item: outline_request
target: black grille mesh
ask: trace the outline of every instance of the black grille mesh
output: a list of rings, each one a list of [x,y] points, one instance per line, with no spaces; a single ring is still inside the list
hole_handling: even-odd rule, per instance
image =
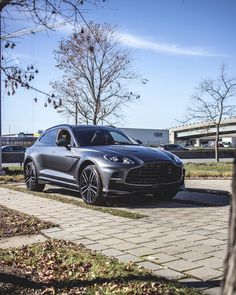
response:
[[[182,174],[182,168],[174,165],[175,164],[169,163],[149,163],[140,168],[134,169],[129,172],[126,178],[126,183],[135,184],[156,184],[176,182],[181,180]]]

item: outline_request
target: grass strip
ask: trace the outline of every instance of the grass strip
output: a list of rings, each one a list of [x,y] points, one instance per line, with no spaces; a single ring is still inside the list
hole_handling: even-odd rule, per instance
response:
[[[130,212],[113,208],[98,206],[88,205],[85,203],[79,200],[65,198],[65,197],[53,194],[42,192],[36,192],[28,191],[27,189],[15,186],[13,186],[6,184],[0,185],[11,190],[17,191],[30,194],[44,198],[51,199],[57,201],[59,201],[63,203],[70,204],[84,208],[89,209],[90,209],[104,213],[108,213],[108,214],[125,218],[132,219],[139,219],[147,217],[148,216],[143,214],[132,212]]]
[[[18,235],[25,235],[36,234],[40,232],[40,230],[50,228],[56,226],[55,224],[41,220],[37,218],[8,208],[4,206],[0,205],[0,238],[10,237]]]
[[[56,294],[65,294],[70,295],[74,294],[109,295],[129,295],[133,294],[168,295],[194,295],[201,294],[199,291],[181,286],[179,283],[169,281],[153,275],[148,271],[141,267],[136,266],[132,263],[126,264],[120,262],[114,258],[109,258],[97,252],[86,249],[84,246],[61,240],[49,240],[45,242],[22,247],[21,249],[14,249],[0,250],[0,257],[1,275],[0,290],[6,294],[14,294],[7,291],[12,291],[16,294],[22,295],[45,294],[49,295]]]
[[[185,165],[186,173],[186,177],[192,178],[196,177],[201,178],[209,178],[207,177],[216,178],[231,178],[232,176],[232,171],[233,167],[232,163],[228,162],[222,162],[214,163],[208,162],[206,163],[186,163]]]

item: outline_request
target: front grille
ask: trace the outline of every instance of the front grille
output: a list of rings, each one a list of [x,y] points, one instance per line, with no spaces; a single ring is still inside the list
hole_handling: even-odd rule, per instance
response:
[[[136,169],[132,169],[128,174],[126,178],[126,183],[135,184],[139,184],[141,185],[148,184],[150,185],[155,184],[170,183],[180,181],[182,176],[182,168],[174,165],[175,164],[169,163],[150,163],[148,164],[147,164],[142,167]]]

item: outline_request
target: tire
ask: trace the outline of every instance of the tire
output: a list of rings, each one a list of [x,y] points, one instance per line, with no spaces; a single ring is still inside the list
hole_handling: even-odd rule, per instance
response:
[[[162,200],[166,200],[170,201],[174,198],[178,191],[168,191],[164,192],[157,192],[153,194],[156,198],[157,197]]]
[[[40,192],[44,190],[45,186],[45,184],[40,184],[38,181],[38,180],[35,164],[31,161],[25,165],[24,172],[24,177],[27,190],[33,191],[37,191]]]
[[[95,165],[89,165],[84,168],[80,176],[79,181],[80,194],[83,200],[86,204],[93,205],[98,205],[102,203],[102,189],[103,187],[102,182],[99,171]]]

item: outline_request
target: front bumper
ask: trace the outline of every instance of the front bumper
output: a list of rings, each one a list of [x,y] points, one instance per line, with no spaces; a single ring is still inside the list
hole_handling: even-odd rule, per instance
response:
[[[133,167],[128,169],[114,169],[114,167],[109,167],[111,168],[106,167],[105,171],[102,171],[103,181],[103,193],[105,196],[109,196],[113,194],[123,194],[140,193],[144,193],[146,194],[151,193],[173,191],[179,191],[184,189],[185,185],[184,181],[185,179],[185,170],[182,166],[182,175],[177,181],[168,183],[158,183],[158,182],[150,184],[135,184],[127,183],[126,181],[128,173],[133,169],[137,167]]]

